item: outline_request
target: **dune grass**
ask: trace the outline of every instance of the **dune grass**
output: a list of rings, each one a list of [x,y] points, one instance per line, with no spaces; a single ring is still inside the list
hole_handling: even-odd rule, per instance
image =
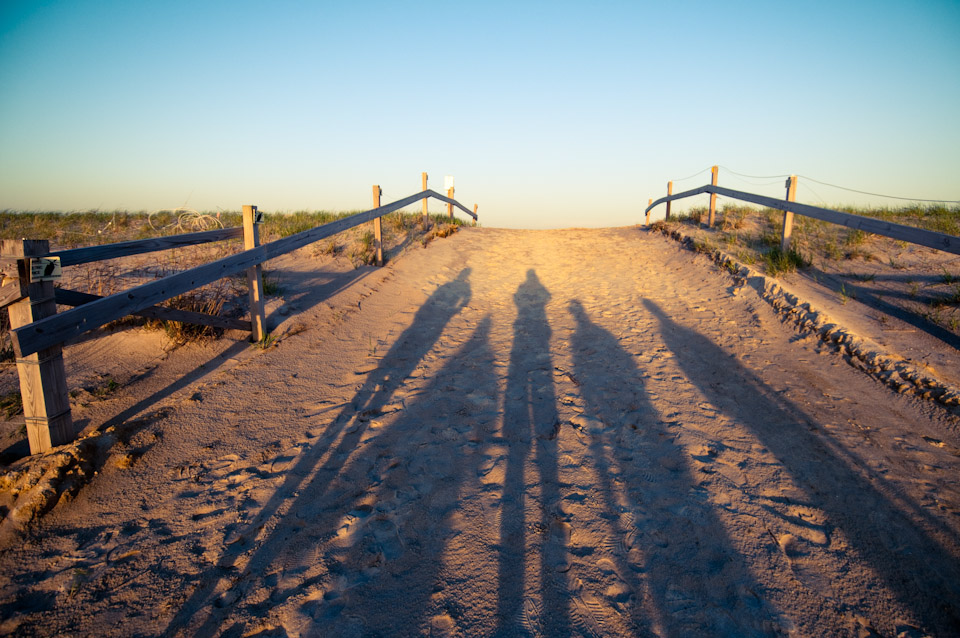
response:
[[[0,211],[0,239],[28,238],[49,240],[54,250],[111,243],[243,225],[240,211],[199,212],[183,209],[149,212],[142,211],[28,212],[8,210]],[[115,260],[69,267],[69,288],[104,296],[137,284],[164,276],[232,254],[241,249],[240,239],[231,241],[174,249],[153,254],[148,264],[137,266],[136,272]],[[384,243],[404,245],[415,242],[425,245],[436,237],[445,237],[467,222],[442,215],[432,215],[426,228],[419,212],[396,211],[383,217]],[[247,294],[244,277],[232,277],[169,300],[164,305],[174,308],[210,314],[242,314],[234,300]],[[356,267],[375,264],[374,236],[370,224],[364,224],[314,244],[313,254],[347,258]],[[274,241],[360,212],[302,211],[265,213],[260,235],[263,243]],[[164,330],[176,344],[220,336],[223,332],[211,328],[164,321],[148,321],[136,318],[126,318],[111,325],[145,325]],[[0,308],[0,361],[13,361],[13,352],[9,336],[9,317],[5,308]],[[277,280],[267,277],[264,291],[269,295],[283,294]]]

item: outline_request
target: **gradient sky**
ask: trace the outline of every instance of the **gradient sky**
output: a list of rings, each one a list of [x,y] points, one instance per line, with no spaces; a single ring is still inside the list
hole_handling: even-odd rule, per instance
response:
[[[456,198],[468,206],[478,203],[482,225],[517,227],[609,226],[637,223],[648,200],[665,194],[666,184],[719,163],[721,185],[783,197],[783,178],[753,179],[731,174],[775,176],[792,173],[869,192],[960,201],[960,2],[734,2],[467,3],[106,1],[30,2],[3,0],[0,4],[0,208],[35,210],[150,210],[184,205],[199,210],[236,210],[248,202],[268,211],[369,209],[371,184],[381,184],[385,203],[419,191],[421,171],[430,173],[430,187],[442,191],[444,174],[456,176]],[[900,204],[837,190],[800,179],[799,202]],[[707,172],[676,184],[677,192],[708,182]]]

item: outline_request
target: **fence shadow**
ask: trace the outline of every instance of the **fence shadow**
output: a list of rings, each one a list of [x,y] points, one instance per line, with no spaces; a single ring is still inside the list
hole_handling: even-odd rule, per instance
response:
[[[565,522],[561,513],[557,463],[557,439],[559,428],[549,343],[551,332],[544,309],[551,296],[531,268],[514,296],[518,314],[513,326],[513,340],[505,392],[502,436],[509,444],[502,497],[499,548],[499,585],[497,599],[497,636],[524,635],[524,626],[539,625],[543,635],[560,637],[571,635],[567,575],[557,571],[557,565],[566,560],[567,546],[562,530]],[[527,475],[526,466],[531,453],[537,470],[541,517],[538,534],[528,537],[525,516],[528,485],[535,480]],[[539,561],[540,608],[533,619],[524,609],[526,590],[525,575],[527,562],[532,558]]]
[[[914,503],[898,495],[896,489],[854,455],[843,448],[821,430],[810,427],[814,423],[799,406],[773,392],[759,379],[703,335],[673,322],[656,303],[645,299],[644,305],[659,321],[664,342],[673,352],[686,377],[695,384],[712,405],[749,430],[774,455],[804,493],[809,505],[826,513],[831,525],[842,530],[856,557],[865,562],[898,601],[926,623],[925,629],[939,636],[955,633],[960,625],[960,559],[930,535],[935,534],[958,546],[953,532]]]
[[[313,503],[326,503],[332,509],[352,503],[353,491],[340,492],[330,501],[331,483],[356,453],[358,443],[385,406],[437,341],[448,322],[469,302],[471,291],[469,282],[470,268],[464,268],[453,281],[439,286],[415,314],[412,324],[398,338],[375,370],[370,372],[352,400],[333,419],[317,442],[300,454],[295,464],[283,473],[282,482],[265,504],[243,528],[234,530],[236,537],[246,540],[227,545],[216,565],[205,569],[197,580],[201,582],[168,625],[165,634],[183,632],[187,626],[197,624],[195,617],[206,615],[206,620],[192,634],[209,636],[219,625],[219,616],[213,607],[218,587],[226,580],[239,583],[244,575],[261,571],[274,562],[285,545],[284,539],[269,535],[256,542],[259,531],[283,509],[285,516],[294,516],[302,509],[309,512]],[[240,556],[250,553],[239,579],[234,566]]]
[[[574,372],[588,415],[602,422],[603,427],[589,432],[589,447],[604,508],[603,518],[608,521],[617,577],[625,582],[636,602],[631,607],[635,632],[641,635],[765,635],[778,621],[778,612],[766,606],[755,592],[762,591],[744,564],[721,521],[717,518],[690,467],[686,451],[674,441],[674,434],[665,430],[662,418],[648,398],[643,377],[632,355],[621,348],[617,337],[592,321],[580,302],[574,299],[568,306],[577,326],[571,342]]]
[[[884,290],[878,291],[864,285],[853,276],[841,275],[826,272],[812,265],[799,271],[799,275],[805,278],[811,283],[823,288],[837,290],[844,289],[846,294],[866,306],[882,312],[914,327],[938,339],[954,349],[960,350],[960,336],[924,317],[887,299],[901,299],[906,301],[911,298],[907,293]],[[926,303],[931,303],[937,298],[929,294],[915,301]]]

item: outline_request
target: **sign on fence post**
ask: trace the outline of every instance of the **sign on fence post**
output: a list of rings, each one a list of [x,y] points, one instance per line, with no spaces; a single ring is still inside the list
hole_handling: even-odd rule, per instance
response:
[[[256,342],[263,341],[266,336],[265,319],[265,308],[262,269],[262,265],[258,263],[247,270],[249,293],[250,316],[251,326],[251,341]],[[244,249],[249,250],[260,245],[258,220],[263,219],[258,215],[257,206],[251,205],[244,205],[242,211],[244,238]]]
[[[670,219],[671,211],[671,201],[666,201],[666,208],[665,219],[668,220]],[[673,181],[669,181],[667,187],[667,194],[668,196],[672,195],[673,185]]]
[[[711,192],[710,197],[709,210],[707,228],[712,228],[715,222],[716,204],[716,194]],[[714,165],[711,169],[711,185],[717,186],[718,182],[718,166]]]
[[[24,357],[18,356],[16,363],[19,379],[28,440],[31,454],[41,453],[74,440],[75,435],[70,408],[61,344],[56,344]],[[27,297],[8,305],[11,330],[57,314],[53,279],[39,278],[26,284]],[[49,240],[4,240],[0,251],[4,256],[25,257],[49,254]],[[18,273],[19,282],[9,285],[19,285],[31,279],[27,261],[22,261]]]
[[[378,216],[373,220],[374,230],[374,244],[376,255],[376,266],[383,266],[382,237],[382,218]],[[372,186],[373,196],[373,205],[374,209],[379,208],[382,191],[379,185]]]
[[[794,213],[790,211],[784,211],[781,246],[781,251],[785,253],[789,250],[792,232]],[[797,178],[797,175],[791,175],[786,181],[785,185],[787,190],[786,199],[791,202],[795,202]]]
[[[428,197],[424,197],[422,200],[422,224],[425,229],[429,226],[428,201]],[[427,172],[422,172],[422,191],[426,191],[428,187],[428,176]]]

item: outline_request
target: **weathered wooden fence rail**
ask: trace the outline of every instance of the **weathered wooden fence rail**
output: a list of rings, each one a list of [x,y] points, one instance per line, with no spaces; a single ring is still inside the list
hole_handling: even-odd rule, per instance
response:
[[[11,338],[16,360],[31,453],[39,453],[75,439],[62,354],[63,343],[129,314],[227,328],[250,330],[254,342],[266,336],[261,267],[263,262],[370,221],[378,222],[382,216],[422,200],[433,198],[447,203],[451,218],[455,207],[477,220],[476,205],[473,212],[452,198],[427,189],[383,206],[379,205],[379,187],[374,187],[376,207],[266,244],[260,244],[256,206],[243,206],[243,227],[192,233],[51,252],[48,240],[3,240],[0,250],[0,306],[9,306]],[[236,254],[104,297],[54,287],[54,282],[31,273],[31,266],[42,263],[52,264],[55,257],[61,267],[243,237],[244,250]],[[245,270],[250,287],[250,321],[233,319],[167,308],[157,304]],[[377,263],[382,263],[382,247],[377,223]],[[76,307],[57,314],[57,304]]]
[[[661,203],[668,203],[667,219],[669,216],[669,202],[706,193],[711,194],[711,202],[707,225],[713,226],[717,195],[757,204],[784,212],[784,218],[781,248],[786,251],[789,247],[792,228],[793,213],[899,240],[960,255],[960,237],[872,218],[795,202],[797,176],[791,176],[786,182],[787,196],[784,200],[722,187],[716,184],[717,167],[713,167],[711,184],[675,194],[669,194],[672,189],[672,183],[668,184],[668,195],[654,201],[645,209],[646,222],[649,226],[651,210]]]

